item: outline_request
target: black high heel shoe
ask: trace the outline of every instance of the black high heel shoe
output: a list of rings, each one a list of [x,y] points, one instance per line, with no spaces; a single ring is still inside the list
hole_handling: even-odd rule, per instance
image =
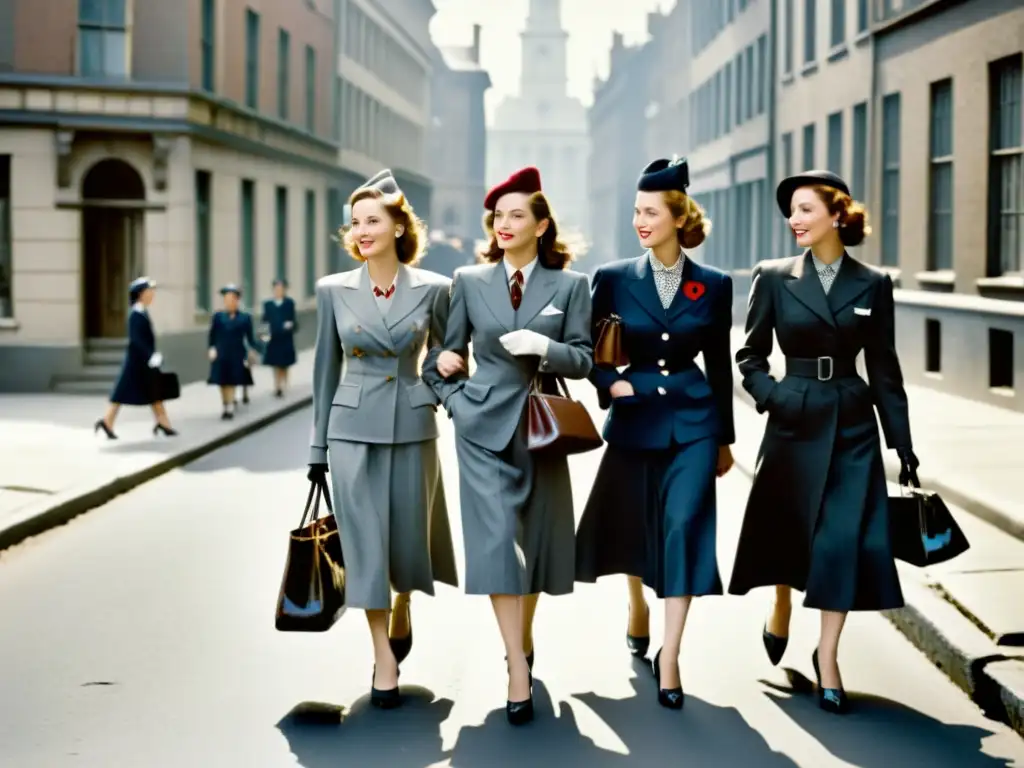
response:
[[[155,436],[162,432],[166,436],[174,436],[178,435],[178,432],[172,428],[166,427],[158,423],[154,426],[153,431],[153,435]]]
[[[629,626],[629,622],[627,618],[627,626],[626,641],[627,647],[632,655],[637,658],[644,658],[649,650],[650,640],[650,636],[635,636],[630,634],[628,630]]]
[[[843,688],[823,688],[821,682],[821,676],[818,657],[818,651],[816,647],[812,655],[812,663],[816,677],[819,696],[819,705],[821,709],[834,714],[844,714],[848,712],[849,706],[847,697]]]
[[[400,664],[405,660],[411,651],[413,643],[413,631],[411,619],[411,608],[407,605],[405,609],[409,614],[409,632],[405,637],[395,638],[389,636],[389,644],[397,662]]]
[[[670,689],[662,689],[660,683],[660,656],[661,650],[659,649],[652,662],[652,671],[658,686],[658,703],[662,706],[671,709],[679,710],[683,708],[684,702],[684,695],[682,687]]]
[[[528,675],[530,694],[528,699],[516,702],[510,701],[506,701],[506,716],[509,724],[515,726],[523,725],[532,721],[535,715],[534,710],[532,694],[533,681],[531,668]],[[528,666],[532,660],[528,657]]]
[[[373,706],[382,709],[393,709],[401,705],[401,700],[398,685],[391,689],[385,690],[376,689],[373,684],[375,677],[375,665],[371,681],[371,690],[370,701]],[[398,670],[396,677],[400,677],[400,670]]]
[[[108,427],[103,419],[99,419],[94,425],[94,434],[98,432],[102,429],[108,439],[113,440],[118,439],[117,435]]]
[[[788,637],[780,637],[768,632],[766,623],[762,632],[762,638],[765,649],[771,664],[775,667],[780,662],[788,646]]]

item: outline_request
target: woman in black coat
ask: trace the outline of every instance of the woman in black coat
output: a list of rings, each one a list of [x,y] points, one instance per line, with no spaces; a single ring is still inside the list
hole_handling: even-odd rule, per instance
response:
[[[777,585],[775,606],[762,637],[771,662],[777,665],[787,647],[791,587],[805,592],[804,606],[821,610],[821,635],[812,659],[818,681],[820,707],[839,714],[848,708],[837,661],[838,643],[848,611],[888,610],[904,605],[889,535],[888,498],[875,408],[889,448],[898,450],[905,478],[914,476],[918,462],[912,451],[907,399],[895,346],[893,285],[888,275],[851,257],[844,248],[860,244],[868,232],[865,208],[852,200],[846,182],[828,171],[810,171],[781,181],[776,200],[805,253],[793,257],[762,262],[753,269],[746,325],[746,341],[736,356],[745,387],[760,411],[769,415],[741,534],[729,591],[740,595],[757,586]],[[774,332],[786,357],[786,373],[779,381],[768,374]],[[858,375],[855,359],[863,350],[867,382]]]
[[[287,282],[281,278],[273,282],[274,298],[264,301],[261,323],[266,326],[269,332],[263,359],[264,364],[273,368],[276,397],[281,398],[288,382],[288,368],[294,365],[297,359],[294,336],[298,328],[296,320],[296,309],[294,301],[286,295]]]
[[[162,354],[156,351],[155,336],[148,310],[155,296],[156,284],[147,277],[141,277],[132,282],[129,288],[129,299],[132,305],[127,324],[128,344],[120,374],[110,398],[110,403],[104,417],[94,424],[94,433],[103,430],[108,439],[117,439],[113,426],[121,405],[148,405],[152,408],[156,421],[153,430],[154,435],[161,432],[169,437],[178,434],[171,427],[158,387]]]
[[[260,350],[261,346],[256,339],[251,315],[239,309],[241,290],[232,284],[221,288],[225,308],[213,315],[208,336],[208,355],[211,365],[208,383],[217,385],[221,391],[223,410],[221,418],[226,421],[232,419],[234,414],[235,388],[239,386],[245,387],[254,384],[248,362],[253,350]]]

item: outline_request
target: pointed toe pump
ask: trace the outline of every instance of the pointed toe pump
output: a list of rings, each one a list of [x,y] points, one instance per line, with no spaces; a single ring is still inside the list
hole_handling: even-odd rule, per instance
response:
[[[371,682],[371,691],[370,700],[372,705],[381,709],[393,709],[401,705],[401,700],[398,685],[391,689],[381,690],[374,687],[373,682],[375,678],[375,666]],[[400,669],[397,675],[400,676]]]
[[[95,421],[94,428],[94,434],[102,430],[108,439],[113,440],[118,439],[116,435],[111,428],[108,427],[103,419]]]
[[[662,689],[660,682],[660,655],[661,651],[659,649],[652,662],[652,671],[658,686],[658,703],[662,706],[670,709],[679,710],[683,708],[685,697],[681,686],[676,688],[668,689]]]
[[[812,655],[812,663],[814,670],[818,689],[819,705],[821,709],[834,714],[846,714],[849,709],[849,701],[843,688],[822,688],[818,652],[816,648]]]
[[[777,666],[781,660],[788,646],[788,637],[779,637],[769,632],[765,623],[762,634],[763,643],[767,654],[770,661],[773,666]]]
[[[649,635],[645,636],[632,635],[629,631],[629,613],[628,611],[627,622],[626,644],[631,655],[637,658],[644,658],[649,650],[650,643],[650,639]]]

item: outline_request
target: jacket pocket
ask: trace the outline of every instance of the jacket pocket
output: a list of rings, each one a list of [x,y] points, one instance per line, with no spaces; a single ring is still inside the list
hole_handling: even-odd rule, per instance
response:
[[[361,395],[361,384],[341,383],[337,388],[332,401],[332,405],[353,408],[358,407]]]
[[[437,405],[439,401],[437,397],[430,387],[424,383],[420,382],[407,387],[406,391],[410,404],[413,408]]]
[[[769,397],[769,405],[768,409],[770,417],[780,426],[793,430],[798,426],[804,411],[804,403],[806,392],[806,386],[795,386],[789,382],[779,382],[772,391]]]
[[[465,383],[461,390],[465,394],[467,398],[481,404],[486,400],[487,396],[492,388],[490,384],[483,384],[470,380]]]

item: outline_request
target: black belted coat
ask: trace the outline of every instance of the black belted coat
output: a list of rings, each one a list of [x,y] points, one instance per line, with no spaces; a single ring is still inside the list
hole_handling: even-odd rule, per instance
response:
[[[743,524],[729,592],[740,595],[757,586],[786,584],[805,592],[805,606],[826,610],[883,610],[904,605],[893,559],[889,532],[888,501],[876,410],[889,448],[911,447],[907,398],[895,346],[893,286],[889,276],[846,255],[827,296],[808,252],[800,256],[762,262],[753,269],[744,346],[735,354],[745,386],[759,410],[769,415]],[[787,360],[787,374],[777,381],[768,371],[774,333]],[[857,373],[856,358],[863,351],[867,382]]]

